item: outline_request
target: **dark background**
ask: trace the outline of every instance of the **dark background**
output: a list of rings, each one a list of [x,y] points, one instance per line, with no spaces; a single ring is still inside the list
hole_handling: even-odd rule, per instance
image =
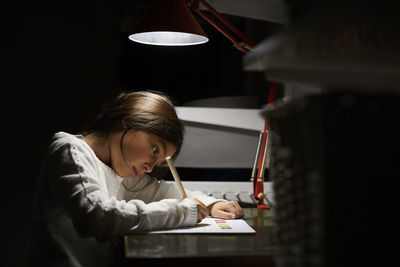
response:
[[[1,74],[2,124],[4,171],[2,177],[2,233],[3,251],[0,266],[27,266],[30,228],[31,204],[35,174],[40,158],[40,151],[52,135],[58,131],[77,133],[94,118],[103,103],[122,91],[145,90],[149,89],[163,91],[172,96],[178,106],[190,100],[212,97],[240,95],[257,96],[262,106],[266,101],[268,83],[261,73],[245,73],[242,69],[242,52],[232,47],[231,43],[200,19],[201,25],[210,38],[209,43],[199,46],[180,48],[170,48],[138,45],[128,40],[129,29],[134,25],[146,8],[146,1],[32,1],[20,0],[1,8],[2,29],[1,54],[2,70]],[[273,23],[231,16],[226,17],[256,43],[283,27]]]

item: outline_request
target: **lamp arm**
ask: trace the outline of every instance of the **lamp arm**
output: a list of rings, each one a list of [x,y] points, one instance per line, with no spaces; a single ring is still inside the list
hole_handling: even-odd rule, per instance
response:
[[[264,205],[264,196],[265,196],[263,184],[264,184],[264,177],[266,165],[266,159],[268,151],[269,141],[269,136],[267,120],[265,120],[264,125],[264,129],[261,136],[261,143],[259,152],[258,163],[258,167],[257,178],[252,180],[253,184],[253,195],[257,202],[257,207],[260,209],[267,209],[271,207]],[[277,83],[271,82],[268,95],[267,105],[272,104],[275,100],[276,95]],[[261,152],[264,151],[264,153]]]
[[[211,6],[204,0],[189,0],[188,5],[195,11],[204,19],[209,23],[228,39],[233,43],[235,47],[245,53],[249,52],[254,46],[254,43],[251,41],[231,23],[227,20],[220,14]],[[203,10],[200,9],[200,4],[212,14],[227,28],[234,33],[244,41],[238,40],[230,33],[218,24],[216,20],[211,16]]]

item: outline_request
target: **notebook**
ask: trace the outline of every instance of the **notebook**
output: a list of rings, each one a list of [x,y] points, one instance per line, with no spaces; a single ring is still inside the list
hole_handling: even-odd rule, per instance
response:
[[[178,233],[189,234],[191,233],[196,234],[202,234],[200,233],[210,234],[214,233],[219,234],[248,234],[257,232],[253,228],[249,226],[245,220],[241,219],[227,220],[208,217],[203,219],[199,224],[198,222],[195,226],[182,228],[170,229],[157,230],[146,232],[152,234],[174,234]]]

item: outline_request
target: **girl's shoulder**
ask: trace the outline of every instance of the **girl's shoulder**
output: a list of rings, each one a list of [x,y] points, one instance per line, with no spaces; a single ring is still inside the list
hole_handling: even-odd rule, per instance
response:
[[[71,134],[64,132],[57,132],[52,136],[49,147],[51,149],[52,147],[55,151],[56,150],[61,147],[65,147],[66,145],[71,146],[69,145],[78,146],[76,145],[81,146],[83,141],[79,139],[79,136]]]
[[[68,133],[64,132],[58,132],[53,135],[51,139],[50,144],[47,149],[47,153],[54,154],[52,153],[68,150],[73,150],[83,152],[86,154],[91,152],[89,147],[88,146],[81,138],[81,136]]]
[[[56,132],[51,139],[50,145],[48,146],[45,158],[48,163],[53,164],[55,168],[75,168],[77,165],[85,169],[89,167],[93,170],[93,166],[102,166],[99,161],[94,152],[85,141],[81,139],[81,136],[77,135],[70,134],[65,132]]]

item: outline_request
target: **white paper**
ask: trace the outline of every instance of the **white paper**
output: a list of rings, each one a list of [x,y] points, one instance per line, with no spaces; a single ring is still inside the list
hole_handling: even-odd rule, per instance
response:
[[[175,229],[157,230],[147,232],[150,234],[156,234],[183,233],[187,234],[192,233],[197,234],[201,233],[205,233],[209,234],[211,233],[224,234],[238,233],[236,234],[243,233],[255,233],[255,230],[252,228],[242,219],[226,220],[209,217],[205,218],[199,223],[192,227],[179,228]]]

